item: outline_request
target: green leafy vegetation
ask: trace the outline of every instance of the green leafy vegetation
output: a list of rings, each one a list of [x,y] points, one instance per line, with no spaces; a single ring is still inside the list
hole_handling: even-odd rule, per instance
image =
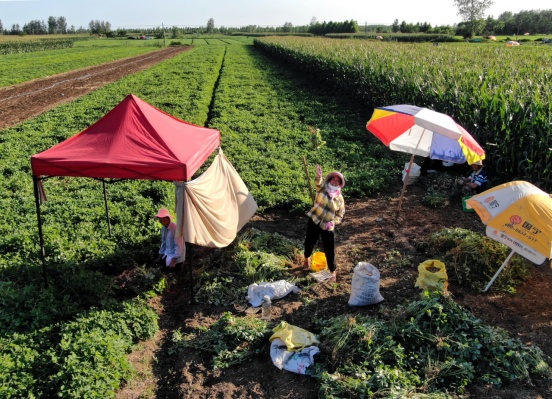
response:
[[[268,328],[267,322],[256,317],[238,317],[229,312],[225,312],[221,317],[208,328],[196,328],[194,332],[186,334],[176,330],[173,336],[173,345],[169,352],[175,353],[185,349],[192,349],[209,353],[213,353],[212,362],[214,369],[224,369],[241,363],[255,355],[260,354],[271,332]]]
[[[500,265],[507,257],[511,249],[492,239],[469,230],[457,228],[443,230],[433,235],[423,246],[427,253],[428,257],[442,260],[446,265],[449,278],[459,284],[478,290],[482,290],[496,272]],[[500,274],[493,286],[494,290],[510,292],[515,292],[515,288],[530,274],[530,266],[526,260],[518,255],[511,259],[509,266]]]
[[[481,46],[449,44],[437,46],[429,44],[413,44],[344,39],[340,40],[291,37],[256,38],[255,46],[270,55],[292,65],[302,71],[316,76],[335,89],[359,100],[370,110],[375,107],[394,104],[411,104],[427,107],[449,115],[468,130],[486,149],[488,169],[497,181],[503,182],[515,179],[528,180],[539,186],[549,187],[552,168],[552,150],[548,144],[551,133],[549,105],[552,99],[552,91],[549,82],[549,71],[552,67],[552,49],[533,46],[513,49],[505,46]]]
[[[111,45],[94,46],[94,42],[105,43],[105,41],[92,41],[90,42],[80,42],[71,47],[62,49],[37,51],[25,53],[13,53],[2,55],[2,62],[0,66],[0,87],[12,85],[30,80],[99,64],[150,52],[159,48],[140,46],[130,46],[123,42],[110,42]],[[1,45],[12,45],[10,41]],[[24,41],[20,46],[27,46]]]
[[[55,50],[72,48],[74,44],[74,41],[70,39],[44,39],[33,41],[28,40],[22,41],[8,41],[0,43],[0,55],[23,53],[50,50]]]
[[[391,173],[381,173],[393,169],[396,163],[392,154],[365,131],[364,109],[346,99],[342,103],[330,97],[324,88],[314,84],[306,77],[297,75],[272,63],[259,51],[249,46],[233,47],[225,55],[221,76],[214,99],[211,124],[222,132],[222,144],[226,153],[252,192],[261,209],[283,206],[303,210],[311,204],[305,178],[303,162],[304,156],[313,170],[316,163],[322,164],[323,171],[341,170],[347,181],[346,193],[351,196],[374,195],[388,185],[395,176]],[[312,146],[311,129],[320,129],[320,140],[326,143],[322,146]]]
[[[431,208],[440,208],[445,206],[449,204],[448,194],[438,191],[431,187],[426,190],[426,192],[422,198],[422,203],[427,206]]]
[[[246,303],[247,287],[254,283],[277,281],[289,277],[287,272],[291,257],[297,254],[298,243],[292,241],[279,234],[272,234],[253,229],[249,229],[239,236],[236,244],[230,246],[202,259],[200,263],[205,270],[201,272],[201,277],[198,283],[198,299],[204,302],[216,305],[227,305]]]
[[[364,316],[343,315],[319,323],[322,353],[327,354],[323,364],[317,364],[314,374],[320,381],[320,398],[360,398],[364,397],[385,398],[409,397],[420,398],[447,398],[456,393],[462,394],[469,384],[480,382],[500,385],[507,382],[524,380],[533,375],[549,375],[550,371],[539,348],[524,346],[520,341],[511,338],[503,330],[486,325],[448,297],[438,293],[425,292],[423,298],[390,311],[388,315],[375,319]]]
[[[116,389],[120,387],[121,382],[129,378],[134,372],[128,361],[127,355],[136,341],[151,338],[158,329],[156,313],[143,301],[136,300],[124,303],[109,310],[96,310],[92,309],[70,322],[57,324],[26,334],[16,334],[0,338],[0,392],[4,398],[40,398],[44,397],[79,398],[113,397]]]

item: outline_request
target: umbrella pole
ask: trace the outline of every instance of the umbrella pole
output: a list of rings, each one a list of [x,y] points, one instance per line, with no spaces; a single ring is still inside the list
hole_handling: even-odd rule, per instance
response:
[[[399,200],[399,204],[397,213],[397,217],[399,216],[402,206],[403,199],[408,179],[414,159],[416,152],[417,151],[422,139],[426,129],[424,129],[421,134],[419,138],[418,142],[414,151],[412,154],[406,174],[404,180],[400,198]]]
[[[483,291],[484,292],[486,292],[491,286],[502,271],[509,263],[511,259],[515,252],[512,250],[506,259],[498,270],[495,274],[491,280],[487,285]]]
[[[397,214],[397,215],[400,213],[405,192],[408,179],[415,155],[413,153],[412,155],[409,164],[408,169],[407,169],[401,192]]]

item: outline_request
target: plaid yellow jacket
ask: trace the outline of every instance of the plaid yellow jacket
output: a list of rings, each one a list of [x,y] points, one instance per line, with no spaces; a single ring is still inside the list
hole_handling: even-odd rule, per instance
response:
[[[341,194],[333,199],[329,197],[325,187],[325,182],[321,179],[315,181],[317,190],[313,207],[306,214],[311,218],[315,224],[319,225],[332,221],[334,225],[330,230],[333,230],[335,226],[341,222],[345,212],[345,205],[343,196]]]

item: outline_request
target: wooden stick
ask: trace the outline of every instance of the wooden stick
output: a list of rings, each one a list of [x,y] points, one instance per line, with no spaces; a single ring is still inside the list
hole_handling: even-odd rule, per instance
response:
[[[415,149],[411,157],[407,171],[405,176],[398,207],[397,214],[396,216],[398,217],[401,211],[401,210],[404,194],[411,169],[413,162],[415,154],[420,144],[422,139],[425,132],[425,128],[421,134]]]
[[[303,157],[304,168],[307,182],[307,184],[310,196],[311,196],[312,201],[314,201],[315,197],[313,192],[308,169],[307,162],[305,157]]]
[[[404,194],[406,189],[407,183],[414,158],[414,154],[412,154],[404,180],[403,185],[401,192],[398,209],[397,213],[397,217],[401,210]]]

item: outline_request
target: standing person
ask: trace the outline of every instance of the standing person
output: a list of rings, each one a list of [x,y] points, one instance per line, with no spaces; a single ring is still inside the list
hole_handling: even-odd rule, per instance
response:
[[[461,178],[460,182],[463,186],[463,193],[467,195],[471,195],[478,194],[486,190],[488,185],[488,177],[484,169],[482,161],[477,161],[472,164],[472,173],[466,178]]]
[[[337,276],[336,271],[337,266],[335,259],[335,226],[341,222],[345,212],[345,204],[341,191],[345,184],[345,180],[342,174],[338,172],[332,172],[327,175],[324,181],[322,181],[322,170],[320,165],[316,165],[316,174],[315,178],[316,190],[316,194],[313,206],[307,213],[308,218],[304,247],[305,267],[310,267],[310,257],[319,238],[321,236],[324,251],[327,261],[328,267],[333,276],[330,280],[330,282],[336,281]]]
[[[172,218],[169,212],[166,208],[161,208],[155,216],[155,220],[156,218],[162,226],[161,233],[161,244],[159,250],[159,256],[153,263],[157,265],[161,262],[163,270],[175,271],[180,268],[185,259],[185,249],[183,237],[176,237],[176,231],[177,227],[175,223],[171,220]]]

